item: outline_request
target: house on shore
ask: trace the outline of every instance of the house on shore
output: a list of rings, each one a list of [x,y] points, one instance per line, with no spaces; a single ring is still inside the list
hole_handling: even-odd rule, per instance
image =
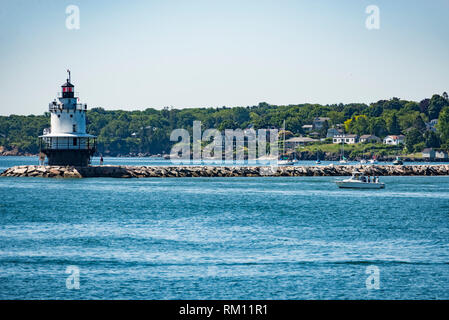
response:
[[[380,143],[381,141],[382,140],[378,137],[374,135],[370,135],[369,134],[365,135],[361,135],[359,141],[362,143]]]
[[[386,137],[385,137],[383,141],[385,145],[397,145],[404,144],[405,140],[405,136],[403,135],[390,135]]]
[[[359,142],[359,136],[354,134],[341,134],[339,135],[335,135],[333,138],[333,143],[336,144],[342,143],[349,144],[355,144]]]
[[[425,148],[422,152],[422,158],[427,159],[434,159],[435,157],[435,150],[434,150],[431,148]]]
[[[449,155],[447,151],[435,151],[435,158],[441,160],[445,160],[449,159]]]

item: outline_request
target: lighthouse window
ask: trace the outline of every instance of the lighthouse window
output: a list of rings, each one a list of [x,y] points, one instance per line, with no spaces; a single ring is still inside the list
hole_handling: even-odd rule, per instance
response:
[[[72,118],[73,116],[71,113],[70,117]]]
[[[73,127],[73,132],[76,132],[76,124],[74,124]]]
[[[58,115],[58,118],[60,118],[60,115]]]
[[[73,145],[76,146],[77,144],[77,138],[73,138]]]

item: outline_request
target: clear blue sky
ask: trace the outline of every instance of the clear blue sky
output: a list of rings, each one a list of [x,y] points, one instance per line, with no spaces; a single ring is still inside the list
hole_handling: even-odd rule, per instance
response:
[[[273,104],[371,102],[395,96],[406,99],[418,100],[449,90],[449,0],[417,1],[342,1],[230,0],[214,1],[210,0],[106,1],[49,1],[2,0],[0,4],[0,114],[43,114],[65,80],[67,67],[72,71],[72,78],[81,99],[91,107],[129,110],[170,106],[178,108],[190,107],[247,106],[264,101]],[[380,8],[380,30],[365,29],[365,8],[372,3]],[[80,30],[67,30],[65,7],[71,3],[80,7]]]

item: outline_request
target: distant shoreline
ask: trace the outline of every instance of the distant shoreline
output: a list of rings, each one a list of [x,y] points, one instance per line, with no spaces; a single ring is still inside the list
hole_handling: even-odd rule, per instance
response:
[[[415,158],[403,156],[398,156],[405,162],[426,162],[449,163],[449,159],[442,159],[430,158],[432,159],[424,158]],[[163,158],[156,155],[147,156],[131,155],[120,155],[114,156],[104,155],[103,158],[129,158],[152,159],[159,159]],[[0,157],[38,157],[38,154],[0,154]],[[380,156],[375,159],[379,162],[391,162],[395,160],[397,156]],[[339,161],[339,157],[336,155],[329,156],[324,156],[320,161]],[[302,161],[316,161],[316,156],[305,157],[301,157],[297,160]],[[353,158],[349,157],[346,157],[348,161],[354,162],[359,161],[363,158],[357,157]],[[100,157],[99,155],[94,157]]]

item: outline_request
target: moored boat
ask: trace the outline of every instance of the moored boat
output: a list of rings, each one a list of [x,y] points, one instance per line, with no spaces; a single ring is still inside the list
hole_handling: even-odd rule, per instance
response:
[[[348,163],[348,162],[345,156],[344,155],[344,141],[342,138],[342,149],[341,151],[339,163],[341,164],[345,164]]]
[[[400,157],[395,157],[397,158],[393,161],[393,165],[403,165],[403,162]]]
[[[280,165],[284,165],[289,166],[294,165],[296,161],[295,160],[285,159],[282,159],[278,160],[277,164]]]

